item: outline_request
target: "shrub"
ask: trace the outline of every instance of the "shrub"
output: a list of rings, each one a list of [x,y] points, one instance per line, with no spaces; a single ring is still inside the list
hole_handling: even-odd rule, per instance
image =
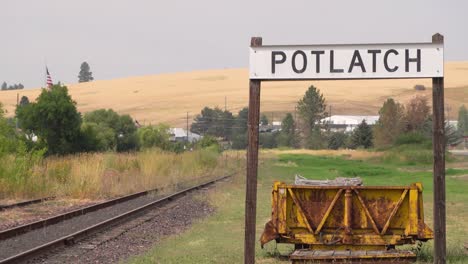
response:
[[[261,133],[259,137],[259,143],[262,148],[266,148],[268,149],[275,148],[278,146],[277,142],[278,134],[280,133]]]
[[[215,137],[207,135],[206,135],[200,139],[195,145],[198,148],[208,148],[213,146],[214,149],[217,149],[218,152],[221,152],[221,147],[219,143],[216,139]]]
[[[396,146],[412,144],[424,144],[428,142],[429,141],[430,143],[430,139],[429,139],[421,133],[419,132],[408,132],[410,133],[405,133],[398,136],[395,142],[395,144]]]
[[[382,158],[385,162],[405,164],[406,165],[428,164],[432,164],[433,160],[433,153],[432,149],[420,144],[408,144],[406,145],[401,145],[397,147],[392,148],[386,151]]]
[[[142,148],[149,148],[156,147],[164,150],[168,149],[170,142],[169,126],[162,124],[155,126],[147,126],[139,129],[137,133],[138,135],[139,143]]]
[[[328,142],[328,148],[331,149],[337,150],[337,149],[345,147],[348,137],[346,133],[342,132],[335,132],[330,135]]]

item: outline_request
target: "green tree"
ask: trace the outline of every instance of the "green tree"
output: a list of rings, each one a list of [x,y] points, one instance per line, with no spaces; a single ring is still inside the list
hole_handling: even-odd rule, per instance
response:
[[[458,129],[459,133],[463,135],[468,136],[468,111],[464,104],[459,108],[458,119]]]
[[[372,144],[373,140],[372,128],[367,124],[365,120],[362,120],[362,121],[354,131],[351,137],[351,147],[353,148],[357,148],[362,147],[367,149],[368,148],[372,147],[373,143]]]
[[[83,82],[88,82],[94,80],[93,75],[92,77],[92,72],[90,71],[90,67],[88,63],[86,61],[82,63],[80,67],[80,71],[78,76],[78,80],[80,83]]]
[[[304,96],[298,103],[298,111],[299,115],[302,120],[303,128],[303,133],[307,139],[305,141],[308,148],[320,148],[321,145],[323,145],[323,135],[321,135],[320,126],[320,121],[328,115],[326,111],[326,104],[325,99],[322,93],[315,86],[311,85],[306,92]]]
[[[308,131],[312,131],[315,126],[319,124],[320,120],[327,116],[325,99],[323,95],[318,88],[311,85],[306,92],[304,96],[298,103],[298,109],[299,115],[303,120],[306,127]]]
[[[42,89],[41,93],[36,101],[25,106],[17,108],[16,113],[23,129],[28,135],[33,133],[38,136],[38,140],[44,142],[48,149],[48,154],[58,154],[60,155],[79,151],[80,147],[80,136],[81,116],[76,107],[76,103],[69,94],[66,86],[53,85],[50,89]]]
[[[262,114],[260,120],[260,124],[264,126],[265,126],[269,124],[269,121],[266,115],[264,114]]]
[[[234,126],[232,140],[232,148],[235,149],[244,149],[247,147],[248,143],[247,131],[248,125],[247,127],[248,119],[248,109],[249,108],[245,107],[239,111],[234,123]]]
[[[346,143],[348,139],[348,135],[346,133],[342,132],[332,132],[328,140],[328,148],[336,150],[346,146]]]
[[[14,151],[16,147],[16,137],[15,132],[13,126],[10,125],[8,121],[5,117],[5,110],[3,109],[3,105],[4,104],[0,103],[0,157],[4,154],[6,153],[10,153]]]
[[[227,140],[231,138],[232,131],[232,127],[235,119],[232,113],[228,111],[224,111],[217,107],[213,108],[206,107],[202,109],[200,114],[196,116],[190,130],[195,133],[203,135],[209,135],[217,137],[221,137]]]
[[[373,130],[374,144],[377,147],[386,147],[392,145],[402,132],[403,133],[405,128],[405,124],[404,107],[391,98],[388,98],[384,103],[382,107],[379,111],[379,119],[375,125]]]
[[[207,135],[203,137],[198,141],[195,143],[196,147],[201,148],[209,148],[211,147],[215,149],[219,152],[221,151],[221,147],[219,143],[214,136]]]
[[[6,82],[3,82],[1,86],[1,90],[7,90],[8,88],[8,86]]]
[[[19,103],[19,106],[24,106],[30,103],[29,100],[30,99],[26,96],[22,96]]]
[[[119,128],[119,119],[120,117],[118,113],[111,109],[99,109],[86,113],[85,113],[83,118],[84,122],[89,122],[107,126],[111,128],[116,132]]]
[[[281,126],[281,131],[278,137],[278,145],[280,146],[291,147],[295,148],[298,144],[297,139],[296,126],[295,122],[291,113],[287,113],[285,117],[283,118]]]
[[[403,143],[410,144],[416,144],[421,143],[425,144],[426,142],[430,145],[432,144],[433,128],[433,124],[432,117],[429,117],[426,121],[421,132],[414,134],[410,133],[407,135],[403,135]],[[450,125],[446,121],[445,125],[445,145],[456,145],[462,142],[462,138],[463,134],[459,128],[456,130],[454,126]],[[424,137],[425,141],[418,139],[418,137]]]
[[[120,115],[111,109],[100,109],[84,114],[84,121],[88,123],[93,123],[97,124],[101,127],[107,127],[111,128],[114,132],[116,147],[116,151],[125,151],[134,150],[138,148],[138,138],[136,134],[137,129],[135,124],[132,118],[128,115]]]
[[[170,143],[170,139],[169,126],[164,124],[160,124],[156,126],[147,126],[139,129],[137,133],[140,145],[143,148],[149,148],[156,147],[165,150],[169,147]]]
[[[135,124],[133,119],[128,115],[123,115],[119,117],[118,128],[116,131],[117,135],[117,151],[121,152],[125,151],[136,150],[138,149],[138,138],[136,132],[137,132],[137,128]]]
[[[248,107],[244,107],[239,111],[234,123],[235,129],[234,129],[236,134],[243,134],[247,133],[248,123],[248,114],[249,110]]]
[[[81,127],[82,140],[81,141],[83,150],[88,151],[111,151],[116,149],[116,136],[114,130],[105,125],[100,125],[95,123],[89,122],[84,122]]]
[[[262,148],[270,149],[275,148],[278,146],[277,142],[277,138],[279,134],[278,132],[274,132],[270,133],[261,133],[259,136],[259,143]]]

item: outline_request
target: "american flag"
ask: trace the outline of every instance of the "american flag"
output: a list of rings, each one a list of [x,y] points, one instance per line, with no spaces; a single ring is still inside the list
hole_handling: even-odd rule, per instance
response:
[[[53,84],[52,79],[49,72],[47,66],[46,68],[46,84],[48,88],[51,88]]]

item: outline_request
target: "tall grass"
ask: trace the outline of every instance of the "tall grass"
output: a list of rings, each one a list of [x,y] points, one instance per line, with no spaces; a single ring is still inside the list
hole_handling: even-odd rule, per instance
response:
[[[226,163],[223,155],[212,149],[204,149],[178,154],[163,151],[156,149],[149,149],[141,152],[129,153],[85,153],[61,157],[51,157],[44,159],[32,159],[25,161],[25,166],[21,167],[15,166],[15,161],[22,159],[16,156],[8,156],[2,159],[0,166],[0,199],[12,199],[30,198],[55,195],[60,197],[100,199],[122,195],[153,188],[171,190],[190,186],[227,173],[235,168],[234,164]]]

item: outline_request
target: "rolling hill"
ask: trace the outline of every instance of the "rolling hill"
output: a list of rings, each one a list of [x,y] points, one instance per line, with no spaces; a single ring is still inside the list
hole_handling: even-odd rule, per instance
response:
[[[186,112],[193,118],[205,106],[224,108],[226,96],[228,110],[236,112],[248,104],[248,69],[224,69],[222,70],[211,70],[143,76],[109,80],[100,80],[87,83],[67,84],[71,95],[77,103],[79,111],[84,112],[102,108],[111,108],[122,114],[129,114],[143,124],[167,123],[173,126],[184,126],[186,121]],[[296,103],[304,94],[309,85],[313,84],[321,90],[325,96],[328,104],[332,106],[332,114],[351,114],[355,115],[376,114],[386,98],[392,97],[401,102],[406,102],[416,94],[427,96],[431,102],[431,79],[409,79],[407,80],[374,80],[328,81],[264,82],[262,86],[261,111],[268,113],[270,120],[272,115],[275,120],[279,120],[284,113],[294,111]],[[451,119],[455,119],[458,108],[462,103],[468,104],[468,62],[448,62],[445,66],[445,96],[447,113]],[[0,99],[10,116],[14,113],[17,93],[28,96],[30,100],[34,100],[40,92],[40,88],[14,91],[0,91]],[[426,91],[414,91],[415,84],[421,84],[427,87]]]

